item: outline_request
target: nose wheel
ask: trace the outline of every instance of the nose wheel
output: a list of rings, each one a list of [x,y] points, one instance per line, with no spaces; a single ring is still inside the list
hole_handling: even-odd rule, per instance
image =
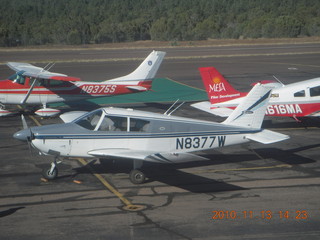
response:
[[[51,167],[47,169],[44,169],[42,172],[43,177],[48,180],[55,180],[53,179],[57,178],[58,174],[58,170],[57,165],[62,162],[60,161],[56,161],[56,159],[51,163]]]

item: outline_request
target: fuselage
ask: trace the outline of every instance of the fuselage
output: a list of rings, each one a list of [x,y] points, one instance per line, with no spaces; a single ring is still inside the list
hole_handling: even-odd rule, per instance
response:
[[[133,84],[131,85],[129,81],[120,83],[114,82],[106,83],[108,82],[88,82],[80,81],[80,79],[68,77],[68,80],[62,81],[60,76],[60,80],[48,79],[41,79],[36,87],[35,86],[25,104],[36,105],[76,100],[93,97],[110,96],[122,94],[134,93],[135,89],[130,89],[130,86],[137,86]],[[26,96],[32,84],[33,80],[32,78],[23,76],[18,74],[15,74],[8,79],[0,81],[0,102],[3,104],[20,104]],[[142,81],[139,83],[140,91],[148,91],[151,87],[151,81]]]
[[[289,84],[273,90],[271,96],[266,112],[266,115],[271,116],[287,116],[291,117],[316,116],[320,116],[320,78],[316,78],[310,80]],[[245,97],[241,97],[228,101],[216,104],[221,107],[228,107],[234,109]]]
[[[31,128],[33,135],[32,145],[42,153],[62,156],[75,157],[92,157],[89,151],[103,149],[123,149],[128,150],[149,152],[147,151],[170,153],[183,153],[211,149],[246,142],[249,140],[244,137],[248,134],[259,132],[260,130],[232,126],[206,121],[202,121],[184,118],[127,109],[107,108],[103,108],[87,114],[70,123],[44,126]]]

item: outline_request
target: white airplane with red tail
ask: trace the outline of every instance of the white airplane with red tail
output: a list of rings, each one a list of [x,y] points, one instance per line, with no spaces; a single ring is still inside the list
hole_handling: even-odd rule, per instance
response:
[[[34,66],[27,63],[10,62],[6,64],[17,73],[7,79],[0,81],[0,116],[8,115],[12,113],[5,109],[5,104],[38,105],[44,106],[35,112],[39,116],[54,116],[61,111],[57,109],[47,108],[47,103],[53,103],[70,101],[94,97],[111,96],[122,94],[127,94],[146,91],[150,90],[152,86],[152,81],[156,74],[160,66],[165,55],[165,52],[157,51],[152,51],[136,70],[125,76],[101,82],[88,82],[82,81],[78,78],[68,76],[64,74],[49,72],[47,67],[43,68]]]
[[[281,83],[270,81],[261,81],[261,83],[266,84],[274,85],[277,87],[272,90],[271,97],[266,111],[266,115],[271,116],[285,116],[292,117],[297,120],[298,117],[320,117],[320,78],[312,79],[285,85]],[[226,117],[230,115],[237,105],[239,105],[247,94],[246,92],[240,92],[233,88],[229,82],[213,67],[204,67],[199,69],[200,73],[208,95],[210,102],[208,101],[192,104],[192,106],[199,109],[222,117]]]

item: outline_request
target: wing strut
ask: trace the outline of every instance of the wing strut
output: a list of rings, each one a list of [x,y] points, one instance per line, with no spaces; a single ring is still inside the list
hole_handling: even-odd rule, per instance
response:
[[[24,105],[29,97],[35,85],[38,81],[38,80],[36,77],[35,79],[27,93],[25,97],[21,102],[22,105]]]
[[[48,63],[46,66],[39,71],[32,84],[25,97],[21,102],[22,105],[24,105],[29,97],[33,89],[36,84],[37,83],[39,82],[39,78],[38,78],[41,73],[49,70],[56,64],[54,63]]]

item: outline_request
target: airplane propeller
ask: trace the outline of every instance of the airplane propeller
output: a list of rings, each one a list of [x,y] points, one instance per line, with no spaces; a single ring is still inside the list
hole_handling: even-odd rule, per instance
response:
[[[21,114],[21,115],[23,130],[17,132],[12,136],[15,138],[22,141],[26,141],[27,142],[30,154],[32,155],[31,141],[33,140],[34,136],[33,132],[32,132],[31,128],[28,127],[27,123],[23,114]]]

